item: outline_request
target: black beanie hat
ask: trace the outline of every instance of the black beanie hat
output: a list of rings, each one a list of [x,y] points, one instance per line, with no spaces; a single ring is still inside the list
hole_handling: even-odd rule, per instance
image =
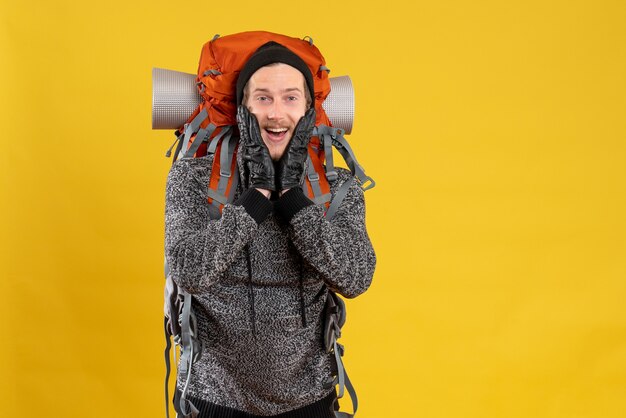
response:
[[[304,61],[297,55],[287,48],[280,44],[273,41],[269,41],[258,48],[248,60],[240,72],[236,85],[236,97],[238,106],[242,103],[244,87],[252,75],[260,68],[273,63],[283,63],[291,66],[300,71],[303,75],[313,101],[314,99],[314,85],[312,73]]]

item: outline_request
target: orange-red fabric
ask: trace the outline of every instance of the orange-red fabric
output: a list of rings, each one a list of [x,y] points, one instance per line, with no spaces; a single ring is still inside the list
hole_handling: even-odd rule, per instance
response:
[[[235,86],[240,71],[251,55],[262,45],[270,41],[274,41],[288,48],[302,58],[312,72],[314,83],[314,104],[316,112],[316,126],[321,124],[331,126],[322,104],[330,92],[330,84],[327,71],[321,69],[326,63],[318,48],[307,40],[287,36],[263,31],[249,31],[217,38],[205,43],[201,52],[196,80],[202,101],[187,121],[188,124],[200,111],[206,109],[209,116],[200,126],[204,128],[211,123],[218,127],[213,133],[212,137],[218,134],[221,127],[232,125],[236,127],[236,98]],[[309,152],[315,169],[319,176],[319,182],[322,194],[329,193],[330,189],[323,165],[325,154],[318,137],[313,137],[309,146]],[[219,179],[219,160],[217,156],[214,160],[209,188],[216,190]],[[202,143],[193,157],[200,157],[206,155],[207,145]],[[310,199],[314,197],[313,190],[307,177],[306,191]],[[227,187],[226,197],[232,185],[232,175]],[[221,141],[216,150],[216,156],[220,155]],[[232,169],[233,173],[237,162],[234,156]],[[189,148],[195,139],[195,134],[189,143]],[[183,132],[182,126],[178,131]]]
[[[305,40],[262,31],[252,31],[222,37],[209,41],[203,46],[198,68],[197,81],[200,93],[204,100],[210,103],[209,118],[215,125],[236,125],[236,109],[235,86],[240,70],[255,51],[264,44],[270,41],[274,41],[288,48],[299,56],[308,66],[313,76],[315,95],[316,124],[330,124],[322,105],[330,91],[330,84],[327,71],[320,70],[320,66],[325,66],[325,60],[316,46]],[[209,74],[203,75],[209,70],[220,71],[220,75]]]

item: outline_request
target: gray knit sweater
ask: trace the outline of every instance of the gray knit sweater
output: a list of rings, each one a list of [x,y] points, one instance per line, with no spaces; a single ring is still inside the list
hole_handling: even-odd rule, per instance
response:
[[[332,221],[324,218],[324,205],[310,205],[299,210],[288,224],[274,212],[258,224],[242,205],[226,204],[219,220],[210,220],[206,191],[214,156],[199,158],[178,160],[171,168],[166,185],[165,252],[173,280],[194,296],[193,308],[198,320],[199,335],[203,348],[201,358],[193,365],[188,391],[189,395],[219,405],[262,416],[275,415],[310,404],[326,396],[331,390],[326,384],[331,374],[332,357],[324,352],[322,332],[327,287],[350,299],[366,291],[371,282],[376,262],[375,254],[366,230],[363,190],[354,182]],[[350,171],[338,169],[339,177],[330,185],[333,196],[341,184],[351,178]],[[177,387],[182,390],[184,376],[179,376]],[[239,172],[244,173],[242,160],[238,158]],[[236,190],[235,199],[244,192],[241,186]],[[240,185],[248,184],[240,174]]]

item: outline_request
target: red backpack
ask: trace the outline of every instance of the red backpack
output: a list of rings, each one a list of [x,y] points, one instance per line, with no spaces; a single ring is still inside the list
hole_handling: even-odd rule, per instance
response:
[[[332,155],[333,144],[344,157],[353,174],[364,184],[370,182],[364,189],[369,189],[375,184],[357,163],[341,129],[333,128],[322,104],[330,92],[329,71],[322,55],[311,39],[299,39],[269,32],[255,31],[221,37],[217,35],[203,46],[200,58],[196,82],[202,101],[188,119],[186,124],[177,131],[179,142],[174,158],[181,156],[186,158],[206,156],[209,152],[215,154],[209,188],[209,203],[221,213],[223,206],[234,193],[239,176],[230,174],[237,173],[236,156],[236,109],[235,86],[240,71],[251,55],[262,45],[270,41],[275,41],[288,48],[302,58],[313,74],[314,86],[314,103],[316,114],[316,127],[309,145],[309,157],[303,192],[317,204],[324,203],[328,209],[331,195],[328,181],[336,178]]]

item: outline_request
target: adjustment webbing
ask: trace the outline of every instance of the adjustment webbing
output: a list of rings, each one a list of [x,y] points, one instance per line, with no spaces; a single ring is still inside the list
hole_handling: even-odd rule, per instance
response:
[[[214,124],[210,123],[206,128],[200,128],[197,134],[193,143],[185,153],[183,158],[189,158],[193,157],[198,149],[202,143],[206,141],[212,135],[216,128]]]
[[[168,149],[166,152],[165,156],[168,158],[171,156],[171,152],[175,145],[179,143],[181,135],[177,132],[179,131],[174,131],[176,138],[174,142]]]
[[[222,148],[220,154],[220,176],[228,178],[231,176],[231,167],[232,159],[237,141],[233,139],[232,135],[229,134],[223,139],[222,144]]]
[[[366,175],[362,167],[358,162],[349,144],[343,135],[344,131],[342,129],[330,127],[325,125],[320,125],[314,128],[313,134],[318,136],[323,145],[325,154],[326,164],[326,174],[329,181],[335,180],[337,174],[334,165],[332,150],[333,145],[342,156],[354,176],[358,178],[364,191],[374,187],[375,183],[374,180]],[[364,187],[363,186],[369,180],[370,184]]]
[[[352,183],[355,180],[351,177],[340,186],[331,202],[330,206],[327,211],[325,216],[329,222],[335,215],[341,203],[345,198]]]
[[[343,157],[351,171],[353,175],[358,178],[362,185],[369,181],[371,182],[371,184],[363,188],[364,191],[374,187],[375,185],[374,180],[366,175],[363,169],[358,162],[349,144],[342,134],[339,135],[333,138],[333,144],[337,149]]]
[[[181,150],[186,150],[190,139],[193,134],[197,132],[202,122],[208,117],[208,113],[206,109],[204,109],[199,113],[198,113],[190,123],[186,125],[184,132],[184,138],[182,144]]]
[[[321,185],[320,187],[319,179],[320,177],[318,173],[316,172],[310,156],[307,156],[306,165],[307,163],[307,177],[309,180],[314,196],[312,200],[316,204],[323,204],[329,201],[331,197],[330,193],[322,194]],[[306,184],[302,184],[302,188],[305,194],[307,193]]]
[[[228,185],[229,179],[232,175],[231,170],[231,166],[237,142],[229,129],[224,136],[222,143],[219,157],[220,159],[220,177],[218,181],[217,191],[210,188],[207,189],[208,195],[212,200],[211,205],[215,207],[219,212],[220,205],[224,205],[227,203],[228,199],[226,195],[226,190]],[[235,178],[233,182],[237,179]]]
[[[239,182],[239,173],[237,165],[235,165],[235,170],[233,174],[233,179],[227,202],[231,202],[234,200],[234,196]]]
[[[329,181],[334,181],[337,177],[337,173],[334,166],[334,160],[332,150],[332,146],[333,144],[332,139],[338,135],[338,129],[334,128],[324,125],[320,125],[315,128],[313,134],[318,136],[322,145],[324,149],[325,157],[326,172],[326,176]]]
[[[212,199],[214,203],[215,201],[217,206],[222,205],[223,205],[227,203],[227,197],[221,194],[214,190],[209,188],[207,191],[208,197]]]
[[[353,386],[346,372],[341,358],[343,355],[344,347],[335,340],[333,344],[333,349],[337,366],[337,375],[339,387],[338,399],[342,398],[344,394],[344,387],[348,390],[353,406],[353,413],[349,414],[344,412],[335,411],[335,418],[351,418],[356,414],[358,406],[358,399]]]
[[[166,414],[166,418],[169,418],[169,379],[171,367],[170,362],[170,355],[171,343],[170,336],[168,330],[168,319],[166,315],[164,318],[164,328],[166,343],[166,347],[164,352],[165,358],[166,367],[165,386],[165,400]]]
[[[219,209],[219,206],[217,207],[212,204],[208,206],[209,214],[209,218],[212,220],[217,220],[221,218],[221,213]]]
[[[228,125],[229,126],[222,127],[222,128],[218,134],[211,140],[209,145],[207,149],[207,154],[211,154],[215,153],[219,140],[225,135],[231,132],[232,126]]]
[[[185,375],[190,368],[192,359],[191,354],[193,344],[191,340],[190,321],[191,303],[192,295],[182,289],[179,290],[184,298],[181,319],[181,340],[183,351],[181,354],[180,371]],[[191,350],[186,349],[191,347]]]
[[[337,177],[337,173],[335,169],[334,163],[334,159],[332,149],[332,138],[329,134],[324,134],[321,139],[324,146],[324,150],[326,163],[326,174],[329,181],[334,181]]]
[[[192,295],[181,289],[181,293],[184,295],[183,309],[181,318],[182,351],[181,355],[179,371],[187,376],[185,382],[182,392],[179,406],[181,411],[185,417],[190,417],[194,418],[198,416],[198,411],[192,403],[186,399],[186,394],[191,375],[191,366],[194,359],[194,345],[191,340],[190,319],[191,313]],[[191,411],[188,412],[188,406]]]

